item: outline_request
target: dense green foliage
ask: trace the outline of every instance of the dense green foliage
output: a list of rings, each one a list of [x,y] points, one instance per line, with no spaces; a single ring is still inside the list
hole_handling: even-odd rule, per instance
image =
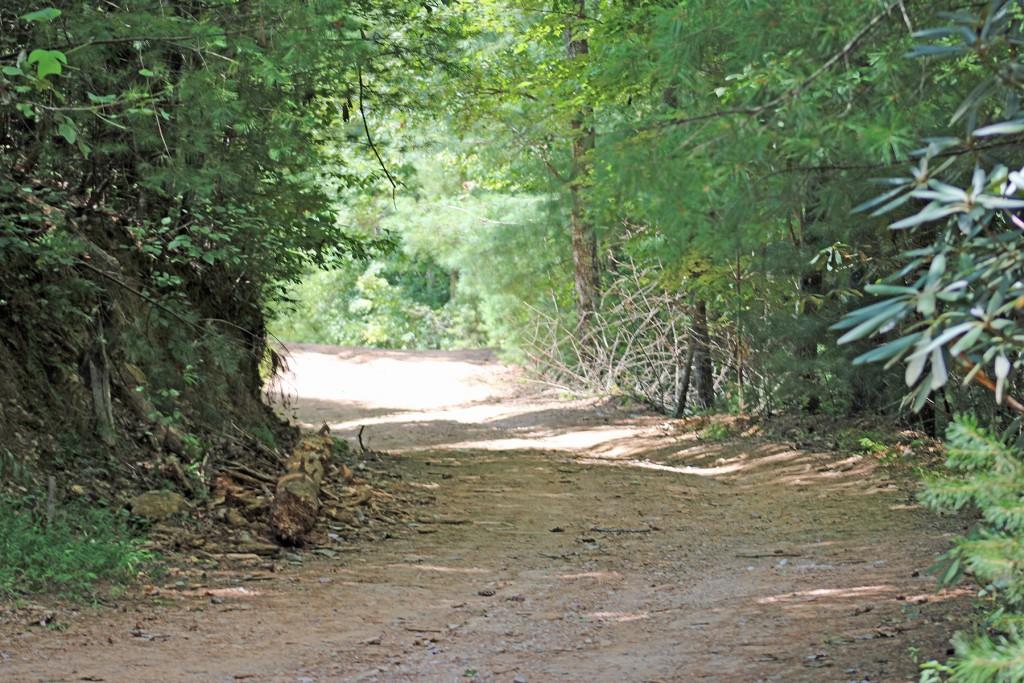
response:
[[[269,1],[213,4],[200,1],[123,3],[59,3],[40,8],[14,2],[0,5],[0,318],[1,374],[8,378],[26,368],[45,372],[55,388],[48,398],[57,410],[63,393],[89,400],[85,389],[137,406],[136,412],[182,431],[224,432],[226,406],[248,428],[259,429],[259,368],[265,357],[264,320],[268,305],[310,268],[386,251],[392,239],[343,223],[338,207],[388,176],[370,131],[385,110],[416,107],[425,92],[415,84],[443,66],[459,26],[436,12],[443,4],[413,2],[303,3]],[[94,417],[84,413],[74,429],[96,433],[108,446],[115,438],[116,411],[98,405]],[[137,385],[147,404],[131,401]],[[0,441],[19,449],[6,432]]]
[[[960,538],[938,566],[943,584],[953,583],[968,573],[980,587],[979,594],[990,608],[976,634],[960,633],[953,639],[956,655],[948,664],[929,663],[921,681],[951,680],[961,682],[1018,681],[1024,677],[1024,631],[1024,567],[1024,511],[1021,504],[1024,487],[1024,454],[1019,445],[1007,444],[1007,438],[994,435],[979,427],[977,421],[964,417],[951,424],[947,432],[948,456],[946,464],[949,472],[930,476],[921,499],[930,507],[938,512],[956,512],[974,507],[982,514],[983,522],[967,536]]]
[[[563,0],[544,12],[524,3],[493,0],[449,7],[446,14],[465,31],[458,66],[432,84],[441,95],[428,110],[399,112],[387,135],[403,165],[405,186],[396,203],[380,201],[369,209],[415,258],[437,264],[459,279],[458,299],[478,312],[490,342],[535,359],[554,380],[583,389],[618,387],[666,409],[742,408],[769,414],[782,410],[896,413],[901,385],[877,368],[848,364],[857,353],[826,343],[830,324],[860,302],[860,288],[893,269],[908,238],[878,239],[883,220],[850,212],[874,192],[873,178],[911,160],[918,136],[946,129],[948,115],[973,88],[976,65],[904,59],[915,43],[911,30],[936,23],[939,13],[958,4],[842,3],[819,11],[802,2],[640,2],[609,5]],[[664,344],[655,362],[636,364],[630,343],[598,344],[597,340],[631,338],[622,321],[635,321],[629,282],[674,303],[661,322],[676,327],[676,342]],[[674,406],[667,396],[686,397],[683,377],[691,377],[690,406]],[[576,330],[577,338],[550,345],[552,330]],[[593,365],[617,368],[611,377],[586,371]],[[366,343],[373,335],[320,335]],[[683,372],[687,346],[695,347],[690,372]],[[436,336],[416,332],[412,337],[437,345]],[[655,344],[661,335],[652,329],[641,336]],[[395,330],[408,329],[398,315]]]
[[[408,348],[445,348],[488,345],[516,352],[528,335],[530,316],[524,303],[536,304],[548,298],[550,292],[563,286],[559,278],[566,275],[564,264],[569,255],[556,214],[545,197],[526,192],[484,189],[466,176],[471,143],[461,141],[446,129],[431,132],[418,125],[402,134],[391,133],[392,148],[405,148],[405,185],[398,197],[359,198],[353,209],[344,212],[344,222],[393,236],[400,244],[396,250],[366,262],[356,261],[327,272],[313,272],[288,292],[295,305],[281,307],[270,329],[285,340]]]
[[[382,1],[336,2],[161,0],[91,3],[58,0],[46,3],[0,2],[0,379],[6,391],[0,406],[0,454],[15,454],[16,469],[30,491],[52,473],[60,491],[99,479],[130,489],[164,486],[169,471],[190,494],[202,493],[214,468],[232,453],[257,452],[289,432],[260,400],[262,368],[278,366],[266,342],[265,317],[288,285],[313,268],[384,253],[393,242],[388,236],[344,223],[338,209],[390,177],[374,137],[384,112],[422,107],[428,93],[417,83],[448,67],[460,24],[439,14],[445,2]]]
[[[953,57],[977,84],[951,116],[951,124],[962,124],[962,133],[926,139],[908,176],[887,180],[888,191],[859,207],[881,215],[910,206],[916,212],[890,223],[891,230],[913,232],[915,245],[901,256],[903,262],[894,274],[865,288],[883,299],[850,313],[837,327],[847,331],[839,341],[850,342],[872,335],[889,337],[884,344],[859,356],[857,363],[905,364],[906,401],[916,412],[937,398],[950,405],[950,378],[980,385],[994,394],[994,403],[1024,416],[1024,407],[1013,396],[1020,384],[1016,372],[1024,345],[1019,316],[1022,301],[1020,236],[1023,180],[1018,136],[1024,129],[1019,104],[1022,65],[1017,56],[1024,10],[1018,3],[995,0],[979,12],[962,12],[945,17],[948,24],[916,34],[925,41],[912,55]],[[969,572],[992,608],[976,634],[958,634],[954,640],[956,655],[948,664],[930,663],[925,668],[922,681],[1018,681],[1024,678],[1024,641],[1021,631],[1024,590],[1024,531],[1021,502],[1024,497],[1021,418],[1009,423],[999,410],[988,415],[992,428],[982,428],[974,418],[960,417],[947,428],[949,473],[931,476],[922,500],[938,512],[975,508],[983,521],[968,535],[959,539],[942,564],[942,582],[949,583]],[[1001,437],[992,433],[1006,425]]]
[[[480,335],[475,319],[475,310],[452,299],[449,293],[450,275],[431,263],[418,262],[399,253],[385,260],[356,261],[347,267],[310,273],[302,282],[288,291],[295,301],[272,323],[271,331],[282,339],[341,345],[412,349],[474,347],[484,345],[487,340]]]
[[[840,338],[841,344],[899,329],[900,336],[858,358],[856,362],[905,362],[905,381],[912,391],[908,401],[915,410],[921,409],[933,393],[945,390],[952,372],[962,366],[965,385],[975,379],[995,392],[996,403],[1003,404],[1015,381],[1011,375],[1024,339],[1018,315],[1022,297],[1021,219],[1012,213],[1024,205],[1019,195],[1024,183],[1019,167],[1024,157],[1018,150],[1020,133],[1024,131],[1017,100],[1024,84],[1016,73],[1022,68],[1015,56],[1021,10],[1012,3],[996,3],[985,14],[960,14],[949,27],[923,31],[920,35],[942,41],[917,47],[917,54],[953,55],[975,64],[977,85],[955,111],[951,124],[965,123],[963,133],[926,139],[908,176],[886,179],[887,192],[861,206],[879,216],[910,205],[915,212],[890,224],[893,231],[915,231],[913,248],[902,254],[898,270],[884,281],[866,286],[868,293],[886,297],[849,315],[837,328],[850,330]],[[996,378],[990,381],[986,369]]]
[[[76,505],[60,510],[49,522],[29,505],[0,497],[0,597],[9,598],[40,591],[59,592],[68,597],[85,597],[94,592],[98,582],[122,582],[133,579],[138,571],[153,560],[152,554],[142,548],[142,543],[124,514],[115,514],[107,510]]]
[[[343,191],[373,182],[381,171],[361,161],[368,151],[353,152],[354,107],[364,107],[368,89],[378,100],[396,100],[401,83],[375,84],[378,72],[400,70],[437,47],[425,27],[431,14],[419,3],[311,5],[282,2],[222,4],[156,2],[98,8],[75,4],[17,16],[4,9],[2,51],[6,53],[0,89],[5,106],[3,130],[5,215],[10,221],[2,242],[4,259],[35,258],[43,268],[76,267],[89,252],[85,231],[66,210],[109,223],[106,230],[121,233],[133,256],[149,265],[152,293],[180,298],[192,286],[209,307],[258,320],[262,303],[284,282],[296,279],[310,262],[322,264],[340,255],[363,252],[379,241],[349,232],[336,220],[334,203]],[[9,311],[28,302],[5,301]]]

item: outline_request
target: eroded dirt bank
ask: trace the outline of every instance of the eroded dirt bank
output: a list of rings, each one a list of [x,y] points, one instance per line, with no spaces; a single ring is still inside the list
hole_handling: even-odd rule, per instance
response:
[[[388,468],[428,497],[412,521],[380,531],[378,542],[338,546],[333,558],[306,555],[301,565],[283,560],[254,580],[240,571],[206,578],[221,590],[168,590],[113,611],[105,608],[72,621],[63,632],[0,630],[0,681],[551,681],[914,681],[914,658],[939,656],[969,599],[954,593],[935,595],[925,569],[957,529],[954,521],[940,519],[914,506],[909,495],[864,462],[834,454],[814,454],[748,439],[709,445],[658,416],[630,416],[588,401],[567,402],[531,389],[485,352],[412,353],[297,347],[285,391],[299,396],[290,409],[311,428],[327,422],[335,434],[354,439],[360,425],[369,448],[389,451]]]

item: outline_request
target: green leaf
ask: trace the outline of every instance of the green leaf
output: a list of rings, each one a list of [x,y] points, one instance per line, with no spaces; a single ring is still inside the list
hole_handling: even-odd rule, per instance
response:
[[[907,192],[907,188],[901,184],[901,186],[887,192],[874,198],[868,200],[854,207],[851,211],[853,213],[859,213],[875,207],[902,193]]]
[[[114,95],[104,95],[102,96],[89,92],[87,96],[90,102],[94,104],[108,104],[116,102],[118,96]]]
[[[898,356],[916,343],[921,335],[918,333],[889,342],[881,346],[863,354],[854,359],[853,364],[858,365],[881,361]]]
[[[933,392],[945,385],[948,378],[948,373],[946,368],[944,356],[941,348],[937,348],[932,351],[931,360],[931,377],[930,388]]]
[[[940,580],[940,584],[944,586],[951,585],[960,575],[960,559],[956,558],[949,566],[943,575]]]
[[[25,62],[30,65],[37,64],[37,76],[41,79],[51,75],[58,75],[62,73],[62,65],[67,65],[67,57],[63,52],[56,50],[52,50],[36,49],[31,52]]]
[[[911,356],[907,364],[905,371],[905,384],[909,387],[914,386],[923,372],[928,356],[926,355]]]
[[[903,194],[898,196],[894,199],[874,210],[870,215],[874,217],[880,216],[908,202],[912,198],[912,194],[908,191]]]
[[[975,201],[984,208],[989,210],[1012,209],[1024,208],[1024,200],[1011,199],[1003,197],[998,197],[987,195],[982,195],[977,197]]]
[[[927,290],[922,292],[918,299],[916,310],[924,316],[929,317],[933,315],[936,309],[936,293],[931,290]]]
[[[959,46],[923,45],[919,45],[912,49],[906,56],[909,58],[914,58],[926,56],[932,56],[958,54],[966,51],[966,47]]]
[[[879,313],[858,325],[837,340],[838,345],[846,344],[867,336],[897,316],[903,309],[903,305],[901,301],[895,301],[885,308]]]
[[[955,338],[959,337],[972,328],[976,327],[976,323],[970,322],[966,322],[955,326],[944,331],[937,337],[932,340],[926,345],[914,352],[910,358],[926,355],[951,341]]]
[[[29,23],[38,22],[48,22],[52,21],[61,15],[61,10],[53,7],[46,8],[27,13],[21,16],[22,20]]]
[[[965,351],[971,348],[985,330],[984,324],[980,323],[972,323],[973,329],[960,338],[954,346],[950,349],[950,353],[956,357]]]
[[[931,392],[929,384],[923,381],[913,395],[914,399],[911,406],[912,412],[919,412],[925,404]]]
[[[849,313],[837,323],[831,326],[831,330],[841,330],[853,327],[887,309],[893,306],[906,302],[906,298],[898,299],[885,299],[853,311]],[[911,291],[916,295],[916,290]]]
[[[917,290],[911,287],[883,284],[868,284],[864,288],[867,293],[880,296],[903,295],[917,295]]]
[[[998,135],[1009,135],[1024,132],[1024,119],[1015,119],[1017,120],[1003,122],[990,125],[980,128],[974,131],[974,137],[982,137]]]
[[[190,237],[183,234],[173,238],[167,246],[167,250],[176,250],[180,247],[184,247],[191,246],[192,244]]]
[[[930,265],[927,278],[927,282],[931,285],[937,282],[941,276],[945,273],[946,265],[946,256],[942,253],[938,253],[933,259]]]
[[[66,119],[59,124],[58,129],[59,134],[70,144],[75,144],[78,138],[77,130],[74,123],[70,119]]]
[[[925,29],[915,31],[911,34],[914,39],[929,39],[945,37],[958,34],[959,30],[955,27],[949,26],[945,26],[941,27]]]
[[[996,393],[996,402],[1002,405],[1005,394],[1006,381],[1011,369],[1011,364],[1005,355],[1000,354],[996,359],[994,369],[997,380]]]
[[[928,222],[935,221],[960,211],[958,207],[951,207],[939,205],[933,203],[917,214],[894,223],[890,224],[890,229],[897,230],[913,227]]]

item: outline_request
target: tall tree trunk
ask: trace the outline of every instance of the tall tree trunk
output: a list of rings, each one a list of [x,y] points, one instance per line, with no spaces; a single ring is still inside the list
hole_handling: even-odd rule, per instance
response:
[[[571,209],[570,220],[574,269],[574,281],[577,300],[579,331],[585,332],[596,310],[600,285],[597,240],[593,224],[586,215],[584,192],[590,172],[590,154],[595,146],[595,132],[591,122],[593,114],[592,107],[583,106],[575,114],[571,122],[572,148],[572,166],[569,186],[571,197]],[[565,31],[566,55],[569,60],[583,59],[589,52],[588,39],[578,37],[583,31],[582,23],[587,19],[585,0],[575,0],[575,13]]]
[[[714,383],[707,318],[707,306],[705,300],[699,300],[694,307],[693,324],[693,334],[695,350],[695,373],[697,396],[697,400],[700,407],[706,409],[712,407],[714,400]]]
[[[794,350],[796,357],[806,369],[800,373],[806,385],[806,394],[803,404],[803,411],[810,415],[818,414],[822,407],[822,399],[818,392],[819,382],[815,369],[818,354],[817,350],[819,339],[814,328],[803,333]],[[818,302],[824,290],[824,278],[820,270],[802,271],[799,283],[802,301],[801,317],[809,327],[818,316]],[[810,228],[821,219],[814,206],[804,204],[797,210],[799,234],[794,237],[793,241],[798,250],[801,263],[806,263],[806,254],[813,252],[818,242]],[[809,180],[803,191],[808,198],[815,197],[820,178],[815,177]]]
[[[742,320],[742,296],[743,274],[739,248],[737,247],[735,265],[736,299],[735,322],[735,360],[737,385],[738,409],[741,414],[745,409],[744,367],[743,363],[742,342],[743,329]]]
[[[458,269],[452,269],[449,274],[449,300],[454,300],[457,294],[460,277],[460,273]]]
[[[817,390],[817,376],[812,370],[802,373],[802,377],[807,384],[807,393],[804,403],[803,408],[806,413],[812,415],[816,414],[821,410],[822,402]],[[818,355],[817,349],[818,341],[817,337],[811,336],[797,343],[796,352],[796,357],[809,367],[813,367]],[[816,295],[821,293],[823,283],[821,273],[813,272],[804,275],[800,280],[801,289],[805,294]],[[803,315],[808,317],[813,316],[817,313],[817,304],[809,298],[804,301]]]
[[[682,376],[679,383],[677,398],[673,417],[678,419],[683,417],[686,409],[688,395],[691,382],[692,371],[696,348],[694,337],[691,333],[683,366]]]

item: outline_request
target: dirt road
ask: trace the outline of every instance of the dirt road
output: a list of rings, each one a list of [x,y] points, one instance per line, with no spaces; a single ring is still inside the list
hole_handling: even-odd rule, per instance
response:
[[[361,425],[370,448],[386,450],[401,480],[434,496],[412,522],[388,530],[386,539],[350,548],[337,556],[284,565],[269,581],[243,583],[214,600],[202,593],[157,598],[83,616],[58,634],[33,629],[0,643],[0,681],[233,681],[306,683],[336,681],[808,681],[915,681],[915,658],[939,657],[968,600],[960,593],[937,594],[924,570],[958,528],[912,505],[912,498],[864,460],[836,454],[812,454],[750,439],[711,444],[655,415],[627,415],[589,400],[571,402],[532,390],[486,352],[406,353],[301,347],[294,351],[287,389],[297,394],[295,416],[312,428],[328,422],[335,433],[352,439]]]

